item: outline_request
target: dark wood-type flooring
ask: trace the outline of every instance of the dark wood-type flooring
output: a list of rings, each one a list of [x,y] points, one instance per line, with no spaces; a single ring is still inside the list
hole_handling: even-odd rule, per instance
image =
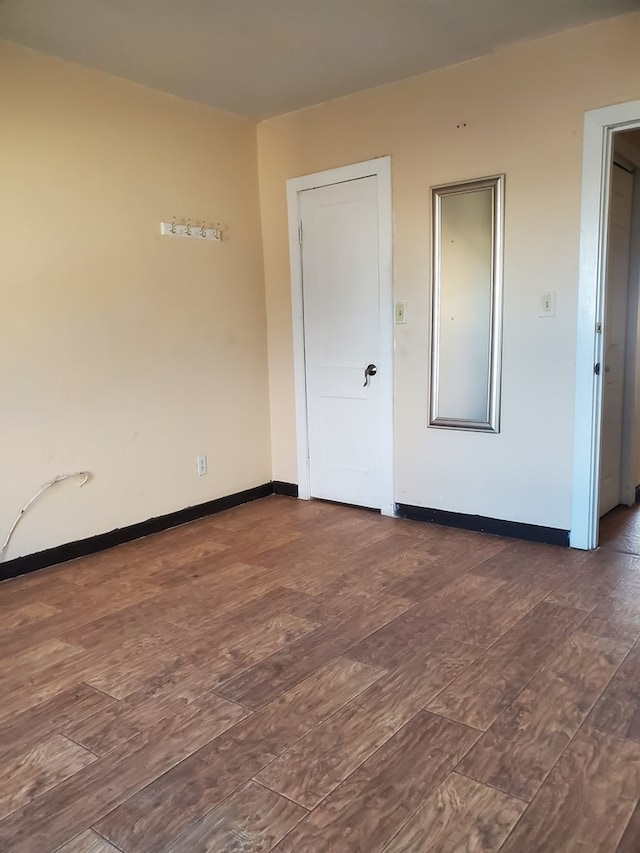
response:
[[[640,503],[632,507],[618,506],[605,515],[600,521],[599,538],[599,545],[608,549],[640,556]]]
[[[369,511],[273,496],[118,548],[1,584],[0,852],[173,853],[313,853],[433,853],[447,851],[522,853],[638,853],[640,845],[640,558],[606,545],[592,554],[381,517]]]

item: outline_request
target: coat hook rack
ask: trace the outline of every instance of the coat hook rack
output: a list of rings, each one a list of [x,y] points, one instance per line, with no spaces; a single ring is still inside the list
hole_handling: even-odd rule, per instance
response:
[[[211,240],[222,241],[222,228],[219,222],[207,228],[203,219],[200,226],[192,225],[192,219],[190,216],[185,222],[177,223],[175,215],[170,222],[161,222],[161,235],[175,237],[173,236],[186,237],[191,239],[204,240]]]

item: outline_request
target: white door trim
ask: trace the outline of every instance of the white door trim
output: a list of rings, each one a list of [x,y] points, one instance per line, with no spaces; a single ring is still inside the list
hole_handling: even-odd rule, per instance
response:
[[[613,131],[640,128],[640,100],[585,112],[584,128],[578,305],[573,475],[570,543],[573,548],[590,549],[597,547],[599,515],[598,507],[602,405],[602,373],[596,377],[594,370],[595,363],[603,363],[603,334],[597,334],[597,323],[604,329],[604,301],[607,225],[610,188],[610,168]]]
[[[299,238],[299,195],[301,191],[371,176],[377,178],[378,214],[378,250],[379,272],[380,362],[384,368],[378,372],[382,417],[380,475],[381,512],[385,515],[395,515],[393,472],[394,461],[393,450],[393,330],[392,236],[391,171],[390,156],[375,159],[287,180],[288,227],[289,232],[295,395],[297,463],[298,469],[298,493],[300,498],[310,499],[308,435],[302,278],[302,256]]]

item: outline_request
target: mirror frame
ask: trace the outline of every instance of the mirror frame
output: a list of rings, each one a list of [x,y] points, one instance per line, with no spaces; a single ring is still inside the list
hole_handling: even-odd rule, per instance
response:
[[[505,175],[501,174],[483,178],[431,187],[432,227],[431,260],[431,324],[429,418],[428,426],[442,428],[496,433],[500,432],[500,405],[501,383],[503,265],[504,225],[504,193]],[[492,190],[491,280],[489,343],[489,365],[487,389],[487,421],[450,417],[439,412],[440,295],[441,287],[441,235],[442,231],[441,202],[443,197],[447,195],[485,190]]]

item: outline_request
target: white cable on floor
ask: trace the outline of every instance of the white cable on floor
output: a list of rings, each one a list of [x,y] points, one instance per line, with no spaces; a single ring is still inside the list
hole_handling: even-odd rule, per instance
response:
[[[28,501],[18,514],[0,550],[0,557],[3,559],[13,534],[19,522],[26,512],[31,506],[44,492],[57,483],[69,479],[74,479],[80,488],[89,480],[91,476],[89,472],[77,472],[57,475],[49,481],[42,485],[38,492]]]

